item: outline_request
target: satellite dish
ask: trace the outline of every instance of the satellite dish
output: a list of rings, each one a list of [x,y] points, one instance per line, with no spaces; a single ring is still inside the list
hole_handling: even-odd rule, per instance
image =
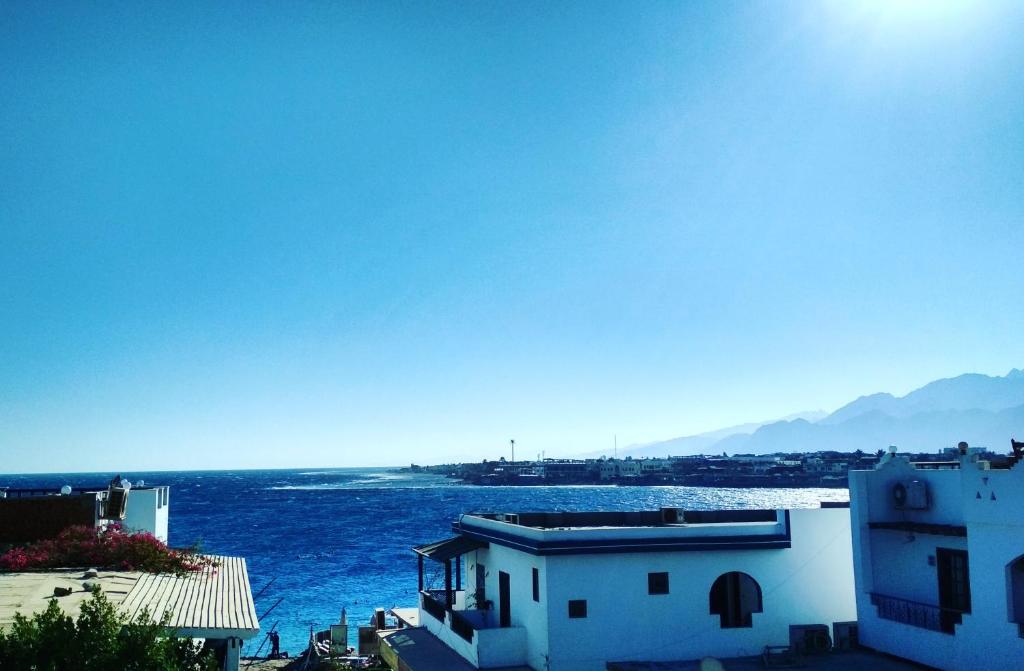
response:
[[[720,661],[715,658],[709,657],[701,659],[699,666],[699,671],[725,671],[723,666]]]
[[[67,485],[63,485],[60,490],[60,494],[66,496],[71,494],[72,490],[71,486]]]

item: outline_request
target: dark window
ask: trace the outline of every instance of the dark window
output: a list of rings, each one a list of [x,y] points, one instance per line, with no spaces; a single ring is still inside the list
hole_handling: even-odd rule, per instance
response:
[[[648,573],[648,594],[655,595],[669,594],[669,574],[665,572]]]
[[[569,618],[587,618],[587,600],[570,600],[568,603],[568,614]]]
[[[510,581],[510,575],[499,570],[499,626],[503,628],[511,626]]]
[[[710,613],[719,615],[721,628],[740,628],[752,626],[752,613],[762,613],[762,603],[761,590],[757,582],[750,576],[744,573],[731,572],[722,575],[713,583],[710,593]]]
[[[532,568],[532,597],[535,602],[540,602],[540,594],[539,571],[537,568]]]

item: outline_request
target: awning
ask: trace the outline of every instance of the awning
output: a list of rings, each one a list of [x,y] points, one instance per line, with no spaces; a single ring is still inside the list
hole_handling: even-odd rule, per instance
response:
[[[447,539],[419,546],[413,548],[414,552],[433,561],[442,562],[478,549],[488,547],[488,543],[460,535]]]

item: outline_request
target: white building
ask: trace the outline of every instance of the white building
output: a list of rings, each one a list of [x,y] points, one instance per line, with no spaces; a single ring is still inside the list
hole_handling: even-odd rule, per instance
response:
[[[830,625],[855,619],[849,511],[844,507],[807,510],[683,511],[674,508],[648,512],[465,514],[453,526],[457,537],[420,547],[420,624],[474,669],[509,667],[547,671],[604,671],[608,662],[698,659],[708,655],[726,657],[760,654],[766,645],[788,645],[793,625]],[[430,561],[443,563],[444,584],[428,584]]]
[[[125,518],[122,523],[125,528],[135,531],[144,531],[152,534],[166,545],[168,538],[169,486],[148,487],[144,486],[131,488],[125,510]]]
[[[116,522],[133,531],[149,532],[166,544],[168,539],[169,486],[152,487],[140,485],[120,490],[116,505],[111,497],[111,489],[102,487],[49,489],[0,489],[0,544],[18,544],[54,537],[68,526],[81,525],[99,528],[111,522]]]
[[[963,448],[963,454],[954,463],[912,465],[906,458],[890,455],[872,471],[850,471],[850,489],[859,640],[864,646],[942,669],[1024,670],[1024,466],[997,468]]]

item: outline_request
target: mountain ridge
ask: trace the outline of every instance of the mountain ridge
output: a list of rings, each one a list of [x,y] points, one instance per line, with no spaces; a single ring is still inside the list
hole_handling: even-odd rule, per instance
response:
[[[800,413],[772,422],[750,423],[703,433],[633,446],[620,450],[620,456],[680,456],[690,454],[801,452],[832,449],[842,451],[874,451],[892,444],[914,451],[932,451],[957,444],[960,440],[1001,451],[1012,435],[1024,435],[1024,370],[1013,368],[1003,377],[972,373],[934,380],[899,397],[884,391],[861,396],[825,416],[809,420]]]

